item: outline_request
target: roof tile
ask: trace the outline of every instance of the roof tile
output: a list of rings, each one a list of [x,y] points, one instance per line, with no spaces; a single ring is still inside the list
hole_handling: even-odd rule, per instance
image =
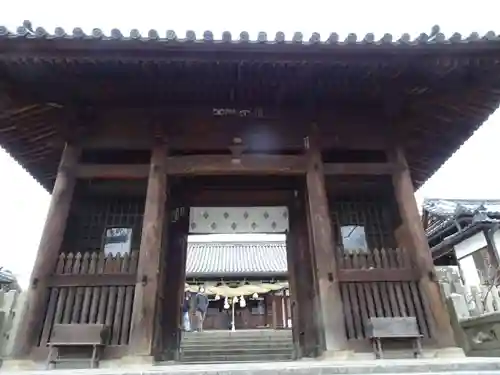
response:
[[[70,35],[61,27],[57,27],[52,35],[42,27],[33,28],[30,21],[26,21],[13,32],[4,26],[0,26],[0,38],[63,39],[130,40],[154,41],[168,43],[187,43],[191,42],[202,43],[241,43],[278,44],[323,45],[340,46],[368,44],[377,46],[386,45],[411,45],[465,43],[473,41],[500,41],[500,36],[493,31],[489,31],[482,37],[475,32],[471,33],[467,38],[458,33],[454,33],[450,38],[446,38],[444,34],[440,32],[439,26],[434,26],[430,34],[422,33],[417,37],[413,39],[406,32],[396,41],[391,34],[387,33],[379,40],[375,40],[373,33],[369,33],[362,37],[350,32],[342,42],[337,33],[331,33],[327,40],[321,41],[319,33],[313,32],[310,37],[306,37],[300,32],[295,32],[291,41],[286,41],[284,32],[278,31],[272,39],[267,33],[262,31],[257,33],[257,39],[250,39],[249,32],[243,31],[235,39],[229,31],[224,31],[220,38],[215,37],[212,31],[205,31],[202,36],[198,38],[194,31],[188,30],[183,38],[178,36],[174,30],[168,30],[164,36],[156,30],[152,29],[144,36],[136,29],[132,29],[127,37],[119,29],[113,29],[109,35],[105,35],[101,29],[95,27],[88,36],[80,27],[75,27]]]
[[[9,271],[5,270],[1,267],[0,268],[0,284],[9,284],[15,281],[15,278],[13,274]]]
[[[437,220],[426,229],[426,233],[427,237],[431,237],[440,231],[446,228],[454,222],[455,218],[461,215],[467,215],[472,216],[479,210],[483,211],[487,216],[496,217],[500,216],[500,200],[470,199],[424,199],[423,206],[422,208],[439,219]]]
[[[251,275],[260,274],[285,274],[287,271],[287,265],[286,244],[282,241],[271,242],[217,242],[188,243],[188,249],[186,267],[186,273],[188,277],[200,276],[231,274]]]

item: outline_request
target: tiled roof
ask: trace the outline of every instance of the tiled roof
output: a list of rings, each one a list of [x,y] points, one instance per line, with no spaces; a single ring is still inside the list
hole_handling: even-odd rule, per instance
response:
[[[473,216],[479,211],[487,217],[495,218],[500,216],[500,200],[488,200],[454,199],[425,199],[423,203],[423,209],[438,219],[425,230],[428,237],[432,236],[450,225],[458,216]]]
[[[390,34],[384,34],[381,39],[377,40],[372,32],[359,37],[354,33],[349,33],[344,40],[340,40],[339,35],[333,31],[326,40],[321,40],[320,34],[314,33],[307,37],[300,32],[294,32],[292,40],[286,40],[284,32],[277,32],[274,37],[269,37],[266,32],[257,32],[257,39],[250,39],[250,32],[242,31],[235,39],[229,31],[223,32],[220,38],[215,37],[213,31],[205,31],[200,37],[193,31],[187,31],[184,36],[178,36],[174,30],[169,30],[163,34],[153,29],[143,36],[137,29],[132,29],[128,35],[124,35],[119,29],[112,29],[110,34],[106,35],[100,28],[94,28],[90,34],[86,34],[81,27],[76,27],[70,32],[66,32],[63,28],[57,27],[52,34],[42,27],[33,28],[30,21],[26,21],[14,31],[8,29],[4,26],[0,26],[0,38],[58,39],[93,40],[150,41],[168,43],[202,43],[265,44],[272,45],[281,44],[339,46],[366,45],[381,46],[401,45],[414,46],[426,44],[456,44],[483,41],[500,41],[500,36],[491,30],[482,36],[475,32],[464,38],[460,33],[455,33],[447,39],[438,26],[434,26],[430,34],[422,33],[417,37],[413,38],[406,32],[397,40]]]
[[[500,200],[483,200],[478,199],[474,200],[466,199],[425,199],[423,203],[423,208],[430,213],[437,216],[455,216],[458,214],[473,214],[476,210],[481,209],[490,214],[500,214]]]
[[[13,274],[9,271],[5,270],[0,267],[0,284],[9,284],[15,281],[15,278]]]
[[[189,243],[188,247],[186,267],[186,273],[188,277],[201,276],[248,275],[268,275],[285,274],[287,271],[287,259],[285,242],[279,241],[275,242],[215,242]]]

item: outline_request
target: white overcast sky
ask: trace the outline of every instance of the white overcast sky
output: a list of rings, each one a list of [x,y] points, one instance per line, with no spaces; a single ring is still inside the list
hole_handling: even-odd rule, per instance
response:
[[[343,1],[323,0],[308,1],[280,0],[229,1],[225,0],[201,1],[197,0],[183,1],[154,0],[132,1],[87,0],[83,1],[24,0],[20,1],[9,1],[1,8],[0,23],[14,30],[26,19],[31,20],[34,27],[41,26],[52,32],[56,26],[63,26],[68,32],[78,25],[88,32],[96,26],[107,32],[116,26],[125,33],[134,27],[145,33],[153,27],[163,34],[167,29],[174,29],[182,36],[188,28],[199,34],[206,30],[212,30],[217,37],[226,29],[236,35],[246,29],[254,39],[259,31],[266,31],[271,36],[277,31],[283,31],[289,39],[295,31],[303,31],[305,39],[313,32],[319,32],[324,39],[330,32],[337,32],[341,37],[353,32],[361,35],[372,31],[378,38],[388,31],[397,37],[406,31],[415,37],[422,32],[429,33],[433,25],[438,24],[447,37],[456,31],[466,35],[473,31],[483,34],[490,30],[500,31],[498,20],[500,9],[500,0],[478,0],[465,7],[458,1],[444,0],[426,0],[401,2],[384,0]],[[0,265],[10,269],[19,276],[22,284],[26,284],[34,260],[50,197],[19,165],[0,149]],[[416,194],[419,201],[424,197],[475,198],[500,198],[496,165],[498,154],[496,148],[500,139],[500,113],[495,113],[485,124]],[[439,138],[434,144],[439,148]]]

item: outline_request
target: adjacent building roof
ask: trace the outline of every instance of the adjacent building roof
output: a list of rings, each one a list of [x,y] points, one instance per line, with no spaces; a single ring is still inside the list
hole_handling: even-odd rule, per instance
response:
[[[276,242],[215,242],[189,243],[188,247],[186,267],[186,273],[187,277],[199,277],[203,276],[207,277],[252,276],[274,276],[285,275],[287,272],[287,263],[286,246],[285,242],[278,241]]]
[[[500,200],[440,199],[425,199],[423,205],[423,211],[429,215],[429,223],[426,229],[426,233],[433,256],[436,259],[446,254],[452,250],[452,246],[466,239],[481,230],[486,229],[500,222]]]
[[[1,267],[0,268],[0,284],[9,284],[15,281],[15,278],[13,274],[9,271],[5,270]]]
[[[476,213],[481,213],[486,216],[481,217],[483,221],[489,218],[494,219],[500,216],[500,200],[492,200],[454,199],[424,199],[423,206],[423,210],[424,210],[434,217],[434,221],[426,228],[426,233],[428,237],[432,236],[454,223],[457,218],[464,217],[473,217]]]
[[[493,214],[500,214],[500,200],[470,199],[424,199],[423,208],[433,215],[442,216],[453,216],[459,213],[468,213],[473,214],[476,210],[480,209]]]

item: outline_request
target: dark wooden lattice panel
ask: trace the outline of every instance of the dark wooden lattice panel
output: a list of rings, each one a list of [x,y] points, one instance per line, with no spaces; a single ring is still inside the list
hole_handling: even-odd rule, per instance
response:
[[[368,199],[357,196],[352,196],[349,200],[333,201],[330,205],[330,210],[333,229],[336,236],[337,243],[341,249],[342,245],[341,227],[348,225],[359,226],[364,228],[367,244],[370,249],[386,247],[394,247],[396,246],[393,230],[393,220],[391,216],[391,202],[383,199],[377,200],[372,198]]]
[[[98,251],[103,249],[103,236],[106,228],[113,227],[128,227],[132,228],[132,249],[139,249],[141,236],[144,207],[144,197],[85,197],[76,200],[72,209],[68,223],[63,249],[64,252],[72,252],[77,251],[81,252]]]
[[[431,337],[431,326],[432,322],[429,318],[430,314],[423,300],[419,284],[420,275],[413,263],[409,252],[401,249],[376,249],[369,253],[359,253],[345,254],[339,258],[341,295],[343,301],[346,331],[349,340],[363,340],[367,338],[366,329],[369,317],[402,317],[411,316],[416,317],[421,334],[425,337]]]
[[[138,256],[138,251],[127,254],[106,255],[101,251],[90,253],[61,253],[59,259],[49,283],[50,292],[39,342],[39,346],[46,346],[50,340],[53,324],[88,324],[105,324],[110,328],[111,334],[108,345],[127,345],[129,341],[130,327],[135,285]]]

